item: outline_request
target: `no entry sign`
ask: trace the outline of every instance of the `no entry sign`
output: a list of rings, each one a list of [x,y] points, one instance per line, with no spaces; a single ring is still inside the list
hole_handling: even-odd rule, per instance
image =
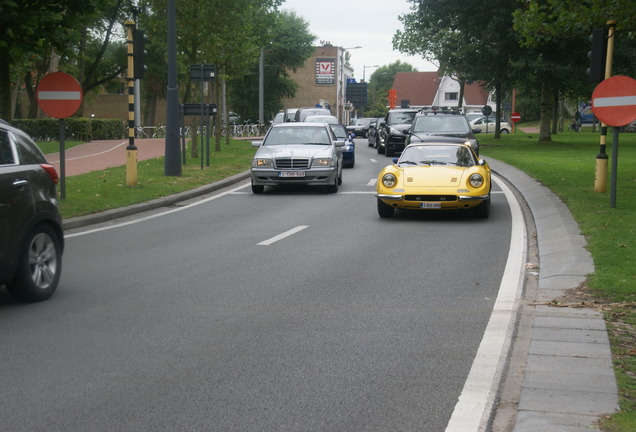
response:
[[[81,86],[77,80],[71,75],[61,72],[54,72],[46,75],[40,82],[36,90],[36,99],[41,109],[49,116],[60,119],[64,119],[75,114],[81,105],[82,101],[82,91]]]
[[[636,80],[626,76],[617,75],[604,80],[595,89],[592,96],[592,111],[597,118],[604,123],[611,126],[624,126],[636,119]]]
[[[521,120],[521,115],[517,112],[513,112],[511,116],[511,120],[515,123]]]

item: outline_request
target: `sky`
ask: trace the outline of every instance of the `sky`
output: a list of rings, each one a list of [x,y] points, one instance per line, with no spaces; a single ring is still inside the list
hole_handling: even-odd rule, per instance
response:
[[[382,0],[378,1],[360,0],[285,0],[280,9],[294,11],[308,22],[310,32],[317,36],[315,45],[321,45],[319,41],[329,41],[332,45],[347,48],[361,46],[362,48],[347,50],[351,53],[350,63],[354,70],[354,76],[358,81],[365,77],[367,81],[376,68],[368,66],[385,66],[398,60],[411,64],[417,71],[434,71],[438,68],[420,57],[408,56],[392,49],[392,38],[396,31],[404,27],[397,17],[410,12],[408,0]]]

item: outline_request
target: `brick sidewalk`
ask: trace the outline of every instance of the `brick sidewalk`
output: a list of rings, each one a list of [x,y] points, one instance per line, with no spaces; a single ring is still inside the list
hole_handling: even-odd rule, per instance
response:
[[[94,141],[68,149],[65,153],[65,176],[71,176],[118,166],[126,165],[126,148],[128,144],[128,139],[112,140]],[[141,161],[158,157],[165,155],[165,138],[158,139],[135,139],[135,144],[138,149],[137,160]],[[56,170],[60,173],[60,157],[59,153],[52,153],[46,155],[48,162],[55,166]]]

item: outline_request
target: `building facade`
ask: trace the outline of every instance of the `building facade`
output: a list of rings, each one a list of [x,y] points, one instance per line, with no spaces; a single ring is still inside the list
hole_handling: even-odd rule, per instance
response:
[[[352,77],[353,69],[346,65],[345,52],[344,48],[327,44],[315,48],[313,54],[306,61],[303,67],[290,72],[290,77],[300,86],[294,98],[287,99],[283,101],[285,109],[289,108],[312,107],[320,105],[329,107],[333,115],[337,116],[342,124],[348,124],[348,113],[346,109],[346,87],[347,79]]]

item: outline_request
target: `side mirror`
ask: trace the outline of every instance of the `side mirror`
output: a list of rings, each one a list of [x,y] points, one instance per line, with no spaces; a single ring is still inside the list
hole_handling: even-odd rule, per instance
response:
[[[336,140],[334,143],[337,148],[341,148],[345,146],[345,141],[343,140]]]
[[[252,141],[251,144],[252,147],[256,147],[256,148],[260,147],[263,143],[263,141],[261,140],[257,141]]]
[[[408,127],[410,128],[407,128],[401,131],[405,134],[408,135],[410,135],[411,134],[410,129],[412,128]]]
[[[393,164],[397,164],[398,160],[398,158],[396,157],[392,159]]]
[[[473,128],[472,131],[475,134],[481,133],[481,129],[479,128]]]
[[[483,166],[485,166],[487,164],[485,160],[480,158],[478,161],[478,165]]]

